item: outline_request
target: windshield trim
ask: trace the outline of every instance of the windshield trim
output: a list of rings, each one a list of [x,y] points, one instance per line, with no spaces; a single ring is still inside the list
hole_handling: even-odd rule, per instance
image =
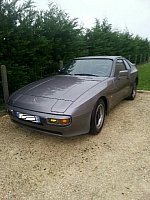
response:
[[[71,64],[73,61],[76,61],[79,60],[80,61],[80,60],[111,60],[112,61],[112,64],[111,64],[111,69],[110,69],[110,72],[108,76],[99,76],[99,75],[96,75],[96,74],[94,75],[93,76],[95,76],[95,77],[110,77],[111,76],[112,70],[113,69],[113,62],[115,61],[112,58],[105,58],[105,57],[104,58],[76,58],[71,60]],[[75,74],[66,74],[66,75],[75,75]],[[64,70],[65,68],[63,68]],[[60,71],[61,74],[61,71]],[[92,76],[92,73],[91,76]],[[65,67],[65,66],[64,67]],[[63,70],[62,71],[63,71]],[[86,74],[86,73],[85,74]],[[86,75],[85,76],[86,76]]]

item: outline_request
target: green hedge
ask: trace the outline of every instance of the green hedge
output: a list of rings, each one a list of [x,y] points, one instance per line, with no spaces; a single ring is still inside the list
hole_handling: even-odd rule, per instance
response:
[[[0,65],[7,65],[9,86],[10,92],[12,92],[25,85],[33,81],[52,74],[52,73],[57,71],[59,67],[59,61],[62,60],[66,63],[74,57],[92,55],[119,55],[129,58],[132,62],[141,63],[146,62],[148,59],[150,51],[150,45],[149,41],[138,36],[134,36],[127,31],[126,32],[114,31],[111,24],[105,19],[101,22],[96,20],[95,24],[90,30],[80,26],[77,19],[72,19],[63,11],[54,4],[50,3],[47,11],[39,11],[34,6],[31,0],[25,1],[22,5],[18,6],[19,0],[1,0],[0,3]],[[0,81],[0,98],[2,95],[2,91],[1,78]]]

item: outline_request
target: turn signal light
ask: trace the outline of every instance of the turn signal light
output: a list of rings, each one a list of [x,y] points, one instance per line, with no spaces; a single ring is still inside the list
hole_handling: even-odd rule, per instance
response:
[[[57,125],[59,125],[66,126],[71,124],[71,118],[55,119],[57,118],[48,118],[47,121],[48,124]]]
[[[69,119],[61,119],[59,120],[60,124],[65,125],[67,125],[71,123],[71,120]]]

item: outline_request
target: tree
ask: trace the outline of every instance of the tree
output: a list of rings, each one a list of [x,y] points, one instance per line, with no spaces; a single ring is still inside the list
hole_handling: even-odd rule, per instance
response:
[[[148,58],[150,50],[150,44],[148,40],[143,39],[138,36],[135,37],[127,31],[123,32],[113,30],[111,25],[105,18],[101,23],[97,18],[94,27],[86,30],[78,24],[78,19],[71,19],[67,13],[60,9],[55,4],[51,3],[46,11],[38,11],[31,0],[28,0],[19,5],[19,0],[0,0],[0,65],[5,64],[8,70],[9,90],[12,92],[26,84],[40,78],[50,75],[58,70],[59,66],[59,61],[62,60],[66,63],[75,57],[90,55],[121,55],[131,59],[134,62],[145,62]],[[0,83],[0,93],[2,91],[1,82]],[[144,52],[146,56],[142,56]]]
[[[138,36],[135,37],[126,30],[125,32],[115,31],[112,30],[112,25],[108,23],[107,19],[104,19],[101,24],[100,21],[96,19],[95,24],[96,25],[92,28],[87,30],[86,35],[87,42],[89,51],[89,55],[120,55],[131,59],[131,61],[138,63],[142,62],[141,55],[145,54],[146,55],[145,61],[148,60],[148,56],[150,52],[150,44],[148,40],[147,39],[145,40],[141,38]]]

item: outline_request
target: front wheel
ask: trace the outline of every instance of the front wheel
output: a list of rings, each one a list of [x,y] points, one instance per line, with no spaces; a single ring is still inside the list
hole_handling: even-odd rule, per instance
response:
[[[95,135],[99,134],[103,126],[105,118],[106,110],[106,106],[103,100],[104,99],[100,99],[97,103],[93,110],[91,118],[91,122],[90,133],[91,135]]]
[[[126,98],[129,100],[134,100],[136,96],[137,90],[137,86],[136,82],[135,82],[132,87],[132,89],[131,94]]]

